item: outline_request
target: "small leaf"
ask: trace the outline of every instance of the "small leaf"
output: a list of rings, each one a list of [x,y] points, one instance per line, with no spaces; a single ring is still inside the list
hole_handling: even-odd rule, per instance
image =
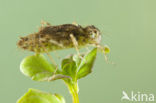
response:
[[[71,63],[69,62],[73,62],[72,61],[71,57],[63,59],[61,64],[61,68],[64,68],[65,65]]]
[[[65,103],[65,101],[63,97],[57,94],[53,94],[55,95],[48,93],[47,93],[34,89],[29,89],[27,93],[16,102],[19,103]]]
[[[62,74],[68,76],[70,76],[74,81],[76,79],[77,67],[75,61],[72,60],[72,58],[67,58],[69,59],[64,59],[62,62]]]
[[[32,78],[32,80],[39,81],[49,81],[49,77],[50,79],[53,75],[53,71],[54,72],[56,68],[57,67],[51,64],[45,59],[43,55],[32,55],[34,56],[29,56],[27,57],[21,62],[20,67],[21,72],[25,75]],[[60,75],[59,78],[58,77],[57,75],[57,79],[56,77],[55,80],[58,79],[60,79],[61,77]],[[63,79],[64,77],[62,76]]]
[[[87,75],[92,72],[92,68],[96,57],[97,52],[97,48],[94,48],[93,50],[88,53],[88,54],[84,56],[84,58],[81,62],[79,66],[79,70],[77,76],[78,80],[79,79],[86,76]]]

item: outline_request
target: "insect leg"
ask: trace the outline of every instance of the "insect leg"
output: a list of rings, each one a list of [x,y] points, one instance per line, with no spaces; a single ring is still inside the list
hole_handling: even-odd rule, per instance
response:
[[[58,69],[58,66],[51,55],[50,54],[44,46],[44,49],[46,53],[50,59],[52,63],[56,66],[56,68],[52,76],[52,78],[51,76],[48,80],[50,81],[55,79],[56,73]]]
[[[111,64],[115,65],[115,63],[109,61],[107,55],[110,51],[109,47],[107,46],[101,46],[100,44],[96,44],[96,48],[97,46],[104,54],[105,61],[109,64]]]
[[[80,25],[75,22],[72,22],[73,25],[77,26]]]
[[[56,66],[56,69],[54,73],[55,74],[58,68],[57,69],[57,65],[53,58],[48,51],[44,46],[42,46],[44,50],[50,59],[52,63]]]
[[[41,20],[41,25],[44,26],[44,25],[51,26],[51,24],[43,20]]]
[[[70,34],[70,37],[76,50],[78,54],[79,57],[82,58],[79,51],[78,47],[78,43],[73,35],[74,34]]]
[[[52,63],[56,66],[56,68],[53,74],[53,75],[50,80],[53,80],[55,77],[56,73],[58,69],[58,67],[52,56],[50,54],[45,46],[41,43],[40,39],[38,39],[39,41],[40,46],[41,46],[50,59]]]
[[[105,47],[106,46],[101,46],[100,44],[96,44],[96,48],[97,46],[104,54],[105,61],[108,63],[108,57],[105,55],[109,52],[106,52]],[[108,48],[108,47],[107,46],[107,48]]]
[[[41,31],[42,30],[44,26],[51,26],[51,24],[43,20],[41,20],[41,27],[39,27],[39,31]]]
[[[77,43],[75,36],[74,38],[73,34],[70,34],[70,37],[76,50],[78,55],[81,60],[84,60],[85,64],[87,61],[84,59],[83,58],[80,53],[78,47],[78,41]]]

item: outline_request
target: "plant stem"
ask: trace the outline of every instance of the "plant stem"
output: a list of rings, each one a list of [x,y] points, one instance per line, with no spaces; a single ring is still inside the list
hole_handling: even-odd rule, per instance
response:
[[[64,82],[67,84],[69,91],[72,96],[73,100],[73,103],[79,103],[78,90],[78,86],[77,82],[75,83],[69,82],[71,83],[67,82]]]
[[[79,103],[79,99],[77,91],[74,90],[71,94],[73,99],[73,103]]]

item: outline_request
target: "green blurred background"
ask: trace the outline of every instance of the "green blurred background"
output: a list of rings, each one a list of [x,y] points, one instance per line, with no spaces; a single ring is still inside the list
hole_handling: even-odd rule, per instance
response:
[[[37,31],[41,20],[47,21],[54,25],[67,23],[71,23],[75,21],[79,24],[86,25],[93,24],[99,28],[103,32],[102,45],[107,44],[111,48],[111,52],[109,56],[109,60],[115,62],[116,66],[110,64],[106,64],[104,60],[103,54],[99,53],[98,54],[96,62],[94,66],[93,73],[87,77],[79,81],[80,93],[79,92],[80,103],[121,103],[122,92],[123,90],[129,93],[132,91],[136,92],[147,93],[152,93],[156,95],[156,81],[155,83],[156,75],[156,45],[156,29],[155,31],[156,23],[156,5],[156,0],[39,0],[0,0],[0,53],[0,67],[1,65],[0,74],[0,103],[15,103],[17,99],[21,96],[30,88],[34,88],[49,92],[56,93],[63,95],[68,103],[72,103],[72,100],[69,94],[67,89],[64,84],[61,80],[49,83],[43,81],[42,83],[33,81],[29,78],[25,77],[19,70],[19,66],[22,59],[27,56],[34,54],[29,52],[21,50],[16,46],[19,36],[23,36]],[[63,57],[71,53],[75,53],[75,50],[71,49],[71,50],[58,51],[58,54]],[[57,59],[54,55],[52,52],[52,54],[56,60]]]

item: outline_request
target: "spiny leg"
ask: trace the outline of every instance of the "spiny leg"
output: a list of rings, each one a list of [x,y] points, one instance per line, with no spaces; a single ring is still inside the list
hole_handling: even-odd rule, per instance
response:
[[[41,45],[41,49],[42,47],[44,51],[50,59],[52,63],[56,66],[56,68],[54,72],[52,77],[48,79],[49,81],[53,80],[55,76],[58,69],[58,67],[52,56],[50,54],[45,46],[41,43],[40,38],[39,41],[38,40],[40,47]]]
[[[77,43],[76,39],[73,34],[70,34],[70,37],[76,50],[79,57],[83,62],[83,59],[85,63],[87,63],[86,59],[83,58],[80,53],[78,47],[78,41]]]
[[[41,51],[38,51],[38,48],[41,48],[39,47],[43,48],[43,49],[50,59],[52,63],[56,66],[56,69],[54,73],[55,74],[57,70],[57,65],[55,61],[54,61],[52,57],[49,53],[48,51],[42,43],[41,42],[39,37],[38,42],[40,44],[36,45],[36,47],[35,51],[36,55],[40,54]],[[33,41],[33,43],[35,47],[35,43]],[[35,39],[34,37],[33,39]]]
[[[70,34],[70,37],[75,48],[77,52],[79,57],[82,59],[84,58],[80,55],[80,53],[78,47],[78,43],[75,38],[73,34]]]
[[[52,63],[56,66],[56,69],[54,73],[55,74],[57,70],[57,65],[53,58],[45,47],[42,45],[42,47],[50,59]]]
[[[50,59],[52,63],[56,66],[56,68],[52,76],[52,77],[49,78],[48,81],[54,80],[56,73],[58,69],[58,67],[52,56],[50,54],[45,47],[44,48],[43,46],[44,50]]]

